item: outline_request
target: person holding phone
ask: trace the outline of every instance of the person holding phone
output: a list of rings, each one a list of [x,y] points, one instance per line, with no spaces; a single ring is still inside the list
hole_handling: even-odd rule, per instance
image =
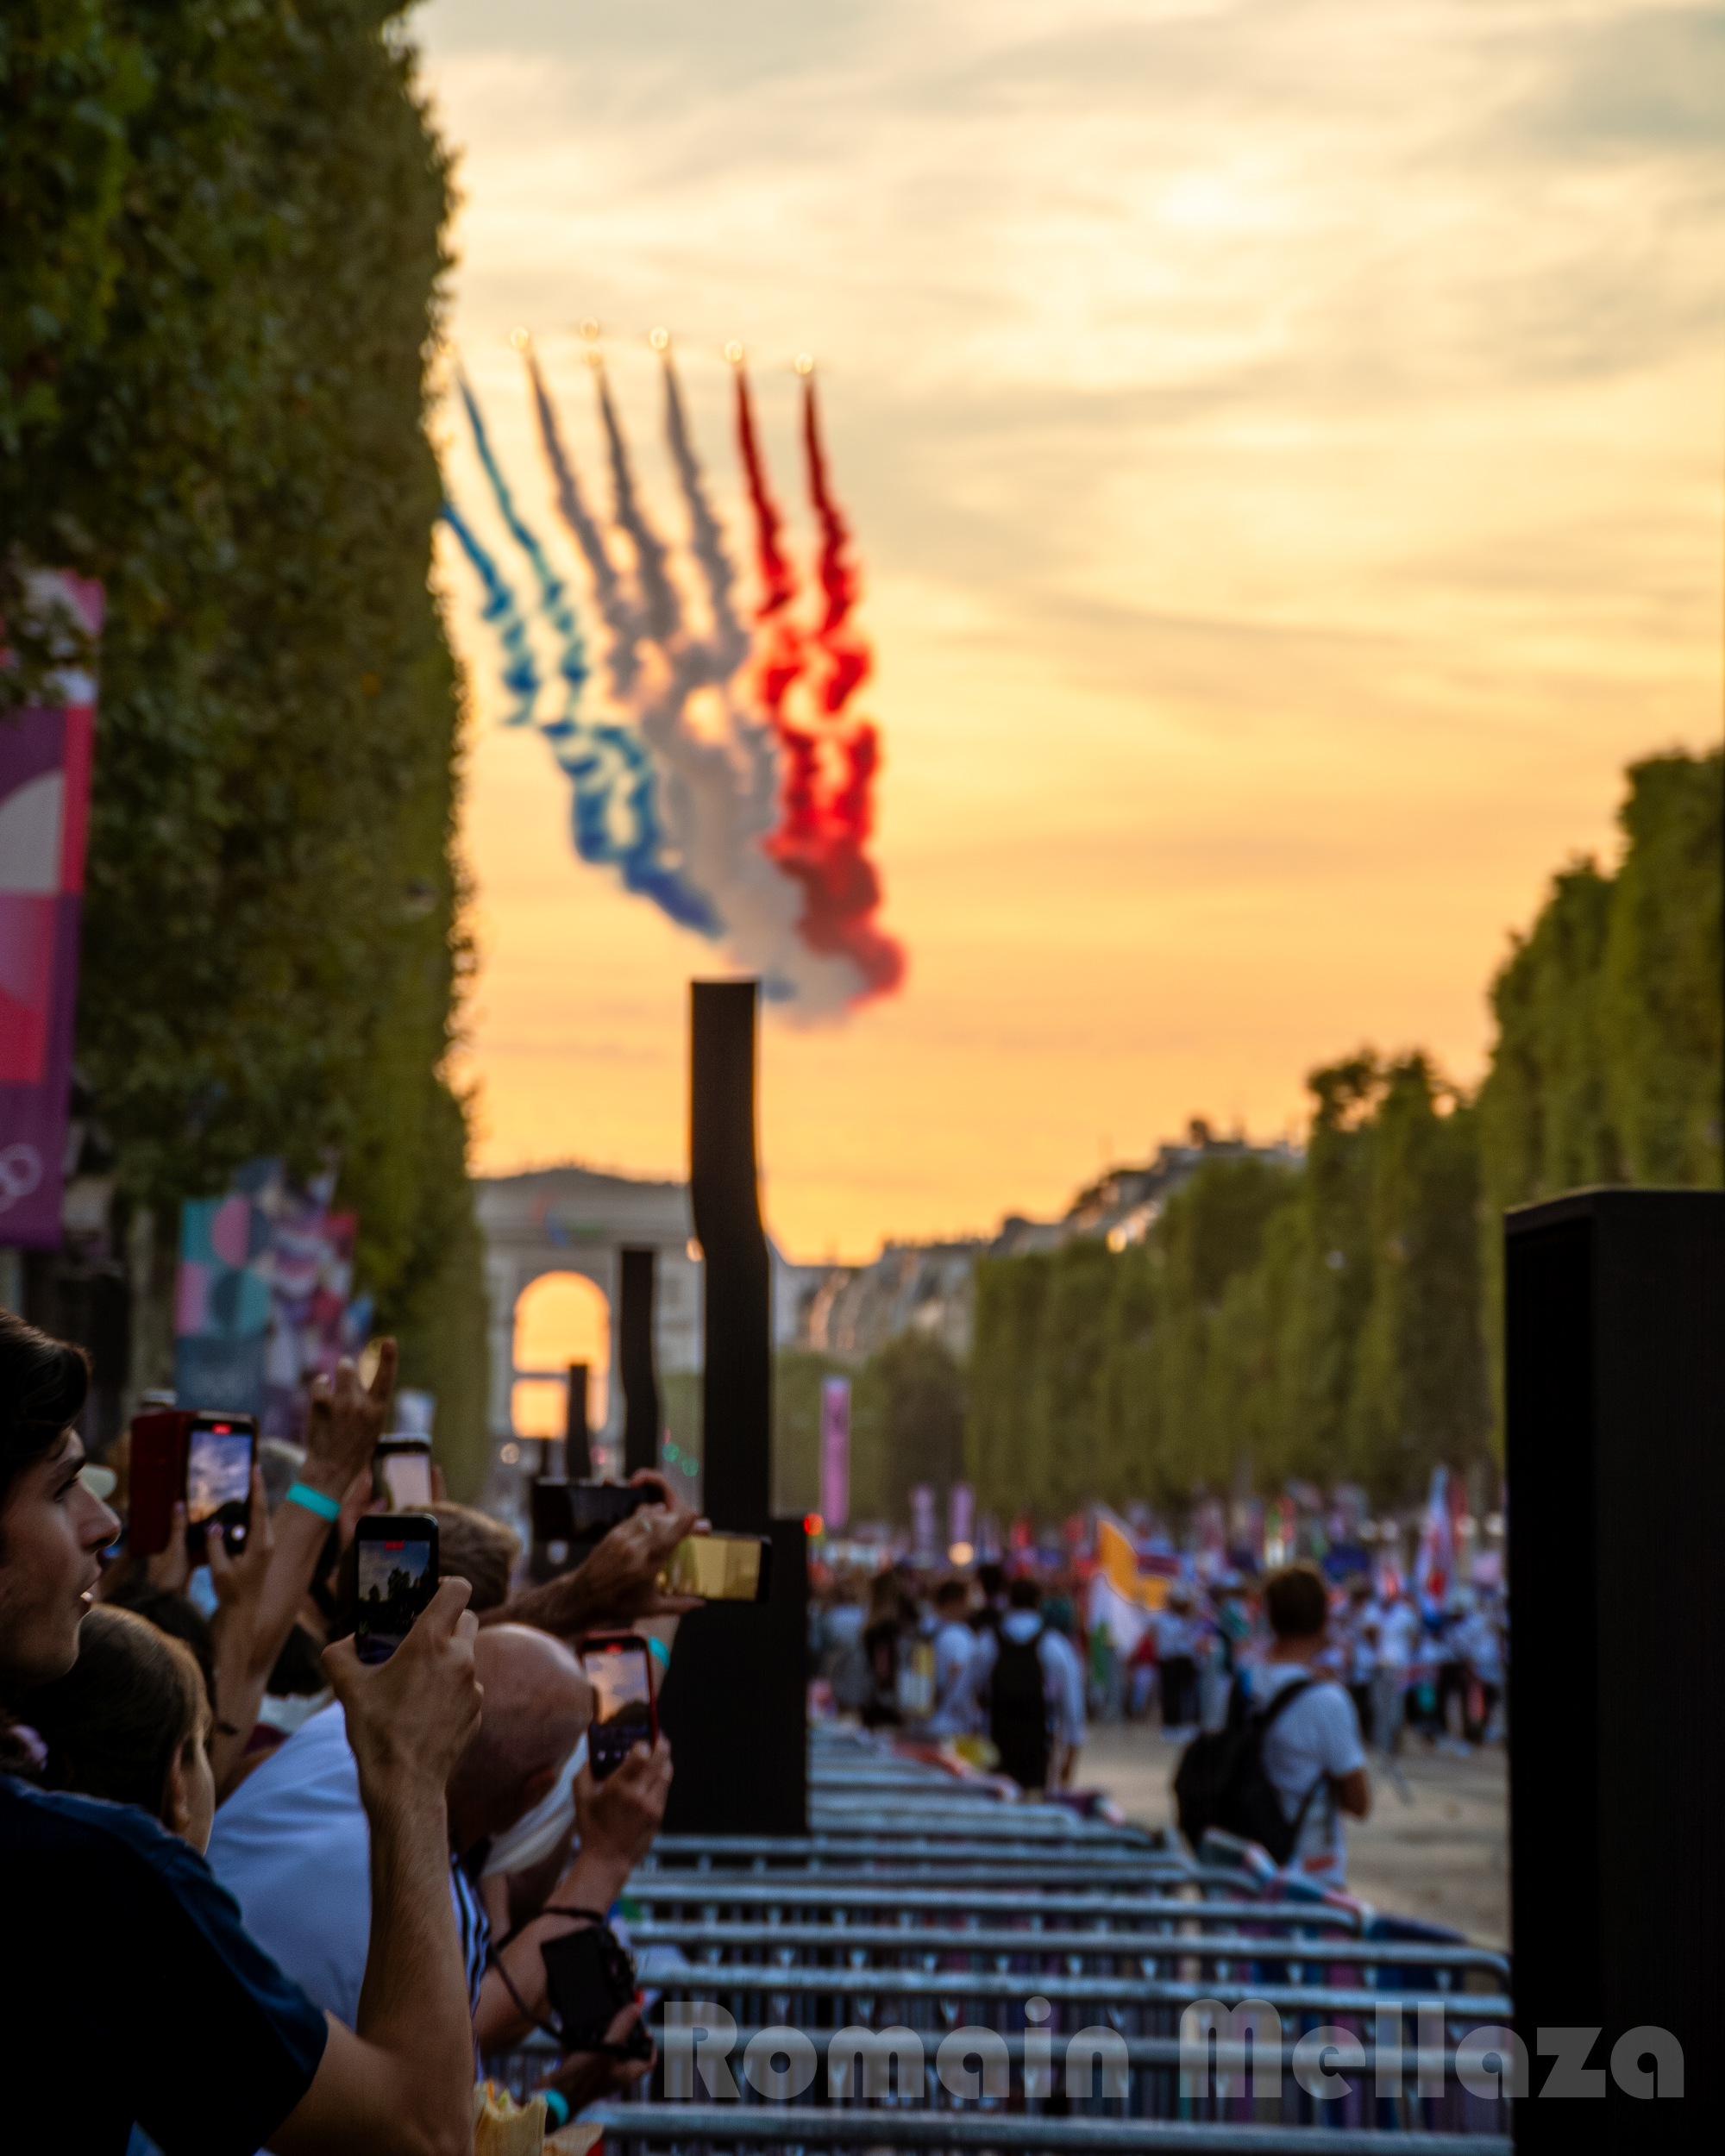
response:
[[[466,1585],[447,1581],[398,1653],[369,1670],[346,1644],[329,1649],[325,1663],[345,1711],[373,1849],[370,1956],[354,2028],[319,2011],[251,1938],[202,1858],[141,1808],[34,1788],[19,1774],[33,1759],[22,1736],[10,1735],[0,1776],[0,1883],[17,1982],[0,2024],[0,2075],[12,2090],[48,2091],[75,2115],[77,2144],[102,2156],[122,2156],[135,2121],[164,2147],[194,2146],[213,2156],[248,2156],[261,2146],[285,2156],[467,2156],[473,2137],[468,2002],[448,1889],[446,1783],[480,1719]],[[84,1446],[72,1425],[85,1400],[89,1370],[82,1352],[0,1311],[0,1698],[9,1702],[72,1670],[100,1562],[120,1523],[81,1476]],[[91,1941],[117,1935],[148,1943],[148,1981],[129,1986],[90,1982]],[[338,1377],[336,1406],[358,1388],[351,1370]]]

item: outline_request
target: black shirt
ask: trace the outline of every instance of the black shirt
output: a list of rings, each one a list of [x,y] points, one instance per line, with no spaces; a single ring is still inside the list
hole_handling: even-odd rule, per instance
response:
[[[42,2147],[122,2156],[134,2120],[171,2156],[252,2156],[295,2108],[314,2079],[329,2034],[324,2016],[244,1931],[238,1905],[196,1852],[138,1808],[37,1789],[0,1774],[0,1907],[4,1908],[3,1979],[0,1980],[0,2084],[38,2118]]]

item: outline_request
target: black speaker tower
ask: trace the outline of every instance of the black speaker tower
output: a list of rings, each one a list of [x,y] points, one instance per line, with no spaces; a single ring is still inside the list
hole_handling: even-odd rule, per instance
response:
[[[704,1256],[703,1505],[716,1530],[772,1535],[771,1599],[765,1605],[712,1604],[684,1619],[659,1707],[675,1761],[666,1832],[798,1835],[806,1833],[806,1550],[802,1520],[770,1519],[771,1310],[769,1254],[759,1210],[756,1104],[758,983],[728,981],[692,984],[691,1191],[694,1227]]]
[[[624,1247],[620,1254],[619,1366],[625,1405],[624,1477],[642,1468],[656,1469],[659,1464],[660,1406],[656,1369],[654,1338],[656,1251],[652,1248]]]
[[[1514,2110],[1517,2151],[1701,2148],[1720,2130],[1711,2084],[1725,2003],[1725,1630],[1717,1543],[1725,1522],[1725,1192],[1607,1189],[1584,1192],[1510,1213],[1505,1225],[1514,1992],[1534,2094]],[[1670,2031],[1683,2046],[1686,2092],[1680,2102],[1626,2093],[1611,2065],[1619,2040],[1648,2026]],[[1569,2102],[1541,2097],[1556,2046],[1540,2055],[1540,2031],[1598,2028],[1585,2068],[1603,2080],[1603,2093]]]

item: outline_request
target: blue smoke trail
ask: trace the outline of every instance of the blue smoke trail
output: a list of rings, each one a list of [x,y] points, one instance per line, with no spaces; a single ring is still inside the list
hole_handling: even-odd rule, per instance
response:
[[[536,571],[541,611],[561,640],[562,711],[538,726],[574,788],[572,833],[579,857],[590,865],[618,868],[626,889],[652,900],[674,921],[712,938],[722,935],[724,924],[712,902],[665,861],[666,833],[659,815],[655,765],[645,743],[633,730],[611,723],[585,723],[578,717],[580,692],[588,674],[580,631],[564,591],[536,536],[520,518],[486,434],[476,402],[464,379],[460,385],[479,452],[505,521]],[[482,616],[497,628],[507,657],[504,682],[518,699],[506,721],[517,725],[530,722],[540,682],[518,603],[501,572],[451,504],[445,500],[443,511],[487,593]],[[619,821],[630,837],[619,838],[613,825]]]
[[[564,716],[574,718],[588,673],[582,636],[561,581],[558,579],[536,535],[521,519],[490,443],[478,404],[464,376],[458,376],[458,384],[478,451],[499,510],[511,534],[530,563],[538,584],[540,611],[562,642],[558,669],[564,683]]]
[[[441,511],[475,570],[486,593],[481,617],[494,628],[504,648],[505,662],[502,677],[505,687],[516,700],[504,722],[515,726],[530,722],[540,682],[538,674],[515,596],[494,563],[452,504],[446,498]]]

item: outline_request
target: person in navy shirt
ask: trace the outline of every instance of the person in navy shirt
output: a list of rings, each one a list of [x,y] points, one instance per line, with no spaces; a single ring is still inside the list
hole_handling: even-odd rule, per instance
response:
[[[60,2143],[104,2156],[122,2156],[135,2122],[171,2156],[246,2156],[261,2146],[285,2156],[464,2156],[471,2146],[472,2059],[467,1985],[448,1890],[445,1781],[479,1722],[467,1584],[449,1579],[388,1663],[363,1669],[348,1642],[328,1651],[323,1665],[342,1703],[373,1838],[373,1915],[367,1968],[354,2029],[317,2009],[246,1934],[236,1905],[196,1851],[140,1807],[34,1788],[16,1771],[35,1764],[25,1733],[11,1730],[0,1777],[0,1896],[7,1911],[6,1980],[0,1992],[0,2080]],[[83,1354],[0,1311],[0,1701],[10,1702],[72,1669],[99,1563],[120,1523],[82,1479],[83,1445],[72,1426],[89,1382]],[[336,1381],[335,1413],[380,1420],[380,1405],[345,1365]]]

